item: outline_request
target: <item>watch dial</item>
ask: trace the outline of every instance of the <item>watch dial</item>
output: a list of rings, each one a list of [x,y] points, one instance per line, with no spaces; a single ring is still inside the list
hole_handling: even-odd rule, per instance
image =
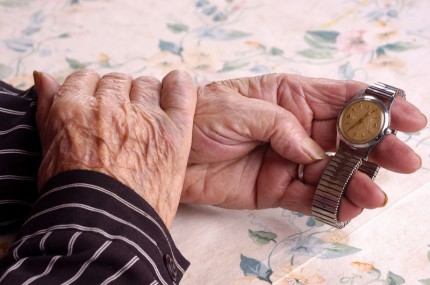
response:
[[[384,125],[384,121],[383,110],[380,105],[372,101],[363,99],[363,100],[356,101],[346,106],[341,115],[339,123],[339,129],[345,139],[354,144],[364,144],[369,142],[379,135]]]

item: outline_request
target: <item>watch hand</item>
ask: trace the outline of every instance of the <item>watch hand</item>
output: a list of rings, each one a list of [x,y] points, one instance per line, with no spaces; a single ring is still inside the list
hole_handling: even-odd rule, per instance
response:
[[[362,123],[366,118],[370,116],[370,114],[374,113],[377,110],[372,110],[374,111],[370,111],[366,113],[363,117],[358,120],[359,121],[347,130],[348,131],[349,131],[356,126]]]
[[[370,112],[367,112],[364,116],[357,121],[354,125],[350,127],[347,131],[348,132],[355,127],[363,122],[364,119],[370,115]]]

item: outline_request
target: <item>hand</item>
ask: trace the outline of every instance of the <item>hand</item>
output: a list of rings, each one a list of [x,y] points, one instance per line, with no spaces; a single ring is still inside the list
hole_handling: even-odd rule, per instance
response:
[[[35,73],[35,82],[39,96],[37,120],[43,152],[43,157],[39,172],[39,184],[40,188],[51,178],[59,173],[76,169],[83,169],[101,172],[115,178],[137,192],[156,210],[166,225],[170,226],[177,210],[191,144],[192,124],[197,98],[196,88],[192,80],[186,73],[177,71],[167,75],[161,84],[157,79],[149,77],[140,77],[134,80],[130,76],[114,73],[100,77],[97,73],[87,70],[72,73],[60,87],[47,74]]]
[[[256,209],[274,207],[280,207],[310,215],[312,199],[319,179],[328,161],[324,156],[324,151],[334,151],[336,140],[336,120],[339,112],[349,100],[368,86],[360,82],[313,79],[293,75],[273,74],[252,78],[246,78],[213,83],[199,89],[198,103],[194,121],[193,142],[181,202],[209,204],[227,208],[239,208]],[[383,191],[370,179],[362,173],[355,173],[341,204],[339,219],[345,221],[356,216],[365,208],[374,208],[383,205],[386,198]],[[403,173],[415,172],[421,165],[421,160],[409,147],[394,136],[389,135],[374,150],[370,160],[390,170]],[[400,131],[411,132],[417,131],[426,125],[426,118],[413,105],[398,97],[392,107],[392,127]],[[304,171],[304,183],[297,179],[298,163],[306,164]]]

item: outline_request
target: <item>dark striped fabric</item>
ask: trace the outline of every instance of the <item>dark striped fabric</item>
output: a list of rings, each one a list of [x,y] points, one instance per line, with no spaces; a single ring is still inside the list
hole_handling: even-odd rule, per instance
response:
[[[189,264],[175,246],[170,234],[153,208],[132,190],[118,181],[106,175],[91,171],[77,170],[59,174],[46,184],[20,229],[17,238],[5,257],[0,262],[0,284],[148,284],[152,285],[165,284],[178,284]],[[19,225],[36,197],[35,179],[40,158],[39,152],[40,148],[34,122],[35,96],[33,88],[26,92],[20,92],[3,84],[3,92],[0,96],[0,111],[5,116],[0,122],[1,129],[7,135],[0,135],[0,165],[4,179],[0,180],[0,207],[3,221],[10,221],[2,225],[4,231],[9,230],[12,225]],[[29,131],[19,136],[15,135],[13,128]],[[8,91],[13,98],[1,99]],[[10,121],[14,116],[22,116],[15,120],[15,127]],[[28,115],[28,122],[20,118]],[[7,141],[15,142],[14,147]]]
[[[0,234],[4,234],[16,230],[23,222],[37,197],[37,183],[36,179],[41,157],[41,148],[35,121],[36,105],[36,94],[34,88],[24,91],[18,90],[0,81]]]

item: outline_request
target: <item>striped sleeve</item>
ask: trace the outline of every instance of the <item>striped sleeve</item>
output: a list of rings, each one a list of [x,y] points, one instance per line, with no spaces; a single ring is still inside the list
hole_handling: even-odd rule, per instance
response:
[[[155,211],[136,193],[118,181],[104,174],[82,170],[76,170],[59,174],[47,183],[31,214],[22,227],[14,243],[5,258],[0,261],[0,284],[146,284],[157,285],[178,284],[189,264],[176,247],[168,231]]]
[[[34,87],[24,91],[18,90],[5,83],[0,81],[0,234],[4,234],[16,231],[27,216],[32,206],[38,195],[36,178],[41,158],[41,148],[35,120],[36,106],[37,97]]]
[[[37,173],[41,158],[41,148],[35,120],[37,97],[35,87],[22,91],[0,81],[0,234],[13,232],[23,224],[16,240],[6,256],[0,262],[0,284],[164,284],[177,284],[189,264],[175,246],[165,226],[154,210],[140,197],[124,185],[110,177],[99,173],[86,171],[73,171],[58,175],[46,185],[42,197],[35,203],[38,196],[37,185]]]

